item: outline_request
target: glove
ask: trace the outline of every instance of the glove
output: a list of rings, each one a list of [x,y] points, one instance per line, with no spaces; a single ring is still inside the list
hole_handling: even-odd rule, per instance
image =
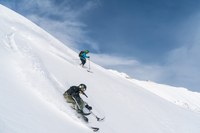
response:
[[[85,106],[89,111],[92,110],[92,107],[88,105],[85,105]]]

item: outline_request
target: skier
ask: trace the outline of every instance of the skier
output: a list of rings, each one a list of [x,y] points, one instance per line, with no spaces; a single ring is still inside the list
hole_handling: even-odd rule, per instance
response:
[[[90,58],[90,56],[85,55],[89,53],[89,50],[83,50],[85,51],[81,51],[79,54],[80,60],[81,60],[81,64],[79,65],[82,65],[83,68],[86,62],[86,58]]]
[[[87,103],[82,100],[79,94],[82,94],[86,96],[87,98],[88,96],[83,92],[85,92],[87,87],[86,86],[85,84],[81,84],[78,86],[71,86],[63,95],[67,102],[72,104],[72,108],[76,110],[78,114],[79,113],[80,114],[82,119],[87,123],[89,122],[89,119],[85,116],[91,114],[96,117],[97,121],[101,121],[105,119],[104,118],[100,118],[94,114],[91,110],[92,110],[92,107],[87,104]],[[90,128],[95,132],[96,132],[100,129],[97,127],[89,126],[89,128]],[[84,107],[88,109],[91,112],[87,114],[83,112],[83,109]]]
[[[72,104],[72,108],[76,110],[79,113],[83,115],[85,115],[83,111],[83,109],[84,107],[88,109],[89,111],[92,110],[92,107],[88,105],[88,104],[83,101],[79,94],[82,94],[86,96],[87,98],[88,96],[83,92],[85,92],[87,87],[86,86],[85,84],[81,84],[78,86],[71,86],[63,95],[67,102]]]

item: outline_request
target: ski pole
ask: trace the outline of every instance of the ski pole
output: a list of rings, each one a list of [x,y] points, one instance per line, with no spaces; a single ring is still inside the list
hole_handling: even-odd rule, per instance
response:
[[[104,119],[105,118],[100,118],[91,111],[90,111],[92,115],[96,117],[97,121],[100,121]]]
[[[76,104],[79,110],[81,110],[80,106],[74,97],[72,95],[72,97]]]
[[[81,92],[82,94],[88,98],[88,97],[82,90]]]
[[[89,72],[90,70],[90,58],[88,58],[89,62]]]

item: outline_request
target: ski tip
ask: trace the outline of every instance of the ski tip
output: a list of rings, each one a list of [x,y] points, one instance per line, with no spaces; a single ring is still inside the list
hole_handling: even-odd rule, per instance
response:
[[[91,127],[91,129],[95,132],[99,131],[99,128],[95,127]]]
[[[88,70],[86,71],[92,73],[94,73],[92,71]]]
[[[97,116],[97,121],[104,121],[105,117],[101,118],[98,118]]]

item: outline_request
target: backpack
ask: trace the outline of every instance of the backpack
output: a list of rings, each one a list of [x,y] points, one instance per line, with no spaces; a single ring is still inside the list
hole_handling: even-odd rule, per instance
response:
[[[85,51],[82,51],[79,53],[79,57],[81,57],[84,52]]]

